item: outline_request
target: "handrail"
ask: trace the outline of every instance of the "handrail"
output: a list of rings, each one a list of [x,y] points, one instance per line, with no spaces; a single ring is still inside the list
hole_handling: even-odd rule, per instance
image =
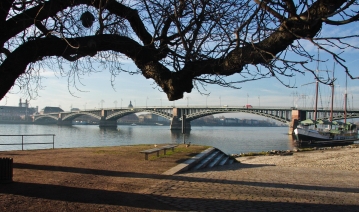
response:
[[[20,145],[22,146],[22,150],[25,150],[23,149],[24,145],[28,145],[43,144],[52,144],[53,150],[54,148],[54,142],[55,134],[32,134],[34,135],[29,134],[31,135],[0,135],[1,136],[5,137],[6,136],[21,136],[22,142],[20,143],[14,143],[0,144],[1,145]],[[52,138],[53,136],[52,143],[45,142],[37,143],[24,143],[24,136],[26,137],[27,136],[52,136]]]

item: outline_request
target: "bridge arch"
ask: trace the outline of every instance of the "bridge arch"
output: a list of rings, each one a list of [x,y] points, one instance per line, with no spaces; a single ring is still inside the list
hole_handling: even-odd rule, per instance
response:
[[[106,120],[116,120],[127,115],[142,112],[146,112],[154,114],[170,120],[172,119],[172,114],[171,114],[155,108],[145,108],[137,109],[133,108],[131,109],[116,111],[116,112],[111,114],[106,117]]]
[[[245,113],[252,114],[265,117],[270,118],[283,123],[288,124],[289,121],[290,123],[291,118],[291,114],[286,110],[279,110],[275,111],[271,110],[249,109],[245,108],[246,109],[232,108],[212,108],[214,109],[201,110],[197,112],[191,113],[185,116],[187,121],[191,121],[202,117],[215,114],[226,113]],[[182,118],[179,119],[182,121]]]
[[[70,113],[66,115],[63,117],[62,118],[63,121],[73,121],[74,119],[84,115],[87,115],[95,118],[99,120],[101,119],[101,116],[98,115],[93,113],[87,112],[78,112],[76,113]]]
[[[34,122],[41,121],[39,120],[46,119],[52,119],[57,121],[58,119],[58,114],[56,114],[56,116],[53,114],[45,114],[41,116],[37,116],[34,118]]]

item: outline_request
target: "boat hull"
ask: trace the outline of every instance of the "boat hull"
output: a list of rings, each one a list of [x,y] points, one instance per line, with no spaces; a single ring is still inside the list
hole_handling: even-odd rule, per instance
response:
[[[330,133],[319,132],[315,130],[310,130],[299,128],[298,128],[294,130],[296,139],[295,142],[296,145],[301,147],[306,146],[332,146],[345,145],[349,145],[354,143],[354,141],[358,140],[358,136],[353,135],[344,137],[332,137],[331,138]]]

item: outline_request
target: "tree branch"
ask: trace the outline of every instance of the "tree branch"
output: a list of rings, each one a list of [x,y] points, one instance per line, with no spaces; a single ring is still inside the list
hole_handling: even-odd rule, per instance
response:
[[[268,4],[263,1],[259,0],[254,0],[254,2],[258,4],[263,9],[267,11],[279,20],[283,20],[284,18],[284,17],[275,11],[270,7],[269,8]]]

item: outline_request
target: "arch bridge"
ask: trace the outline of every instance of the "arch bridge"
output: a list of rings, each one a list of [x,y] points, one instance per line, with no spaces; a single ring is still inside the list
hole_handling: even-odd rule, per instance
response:
[[[55,119],[58,125],[72,125],[72,121],[76,118],[85,115],[91,116],[99,120],[99,127],[116,127],[118,119],[130,114],[142,112],[155,114],[171,121],[171,130],[182,130],[182,120],[185,114],[185,125],[187,129],[191,128],[190,121],[206,116],[221,113],[246,113],[266,117],[289,125],[289,133],[291,134],[293,130],[297,125],[299,120],[304,120],[308,118],[314,118],[314,109],[310,108],[290,108],[268,107],[244,108],[246,107],[138,107],[134,108],[114,108],[100,109],[55,113],[43,114],[34,116],[34,123],[39,123],[43,119]],[[330,115],[330,110],[317,110],[317,119],[328,119]],[[333,110],[333,119],[337,120],[340,119],[344,119],[344,111],[340,110]],[[359,110],[347,111],[347,118],[359,118]]]

